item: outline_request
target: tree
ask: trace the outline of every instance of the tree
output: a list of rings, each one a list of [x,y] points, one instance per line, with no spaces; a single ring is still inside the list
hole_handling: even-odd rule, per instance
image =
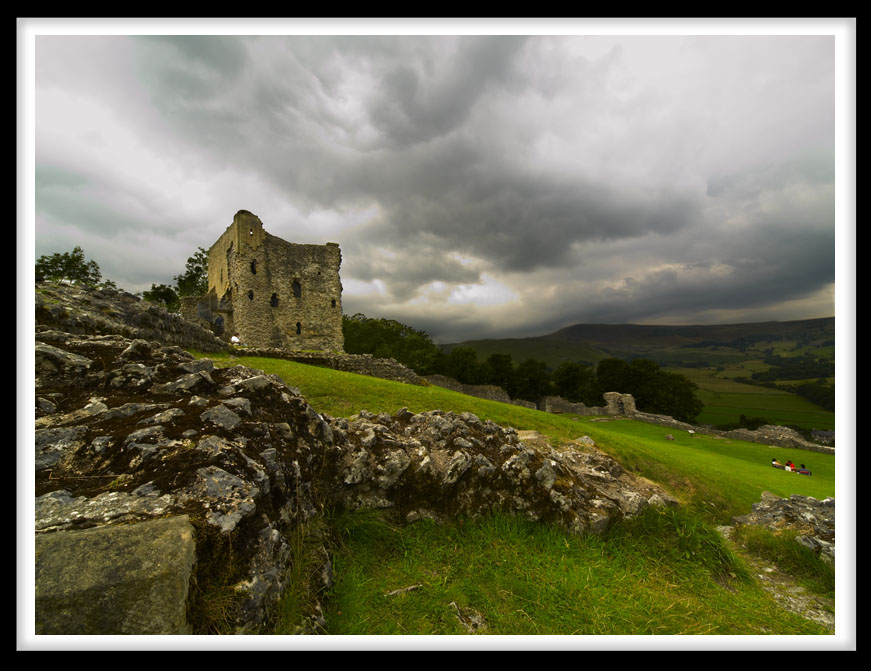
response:
[[[55,253],[50,256],[42,256],[36,261],[35,272],[37,278],[42,278],[58,282],[64,281],[92,287],[98,286],[102,278],[98,264],[92,260],[85,260],[84,252],[80,246],[76,246],[72,252],[61,253]]]
[[[473,348],[466,346],[452,348],[444,362],[446,375],[464,384],[470,384],[475,385],[482,384],[484,379],[482,367],[477,358],[477,353]]]
[[[669,415],[681,421],[692,422],[705,406],[696,395],[697,385],[682,375],[661,370],[658,364],[650,360],[636,359],[630,363],[614,358],[600,361],[597,368],[596,390],[600,398],[604,392],[611,391],[632,394],[638,409],[649,413]]]
[[[143,291],[144,300],[164,306],[169,312],[178,312],[180,308],[180,299],[176,292],[172,287],[162,284],[152,284],[150,291]]]
[[[552,375],[552,381],[556,394],[572,402],[587,402],[594,393],[595,375],[589,367],[575,362],[565,362],[558,367]],[[594,401],[591,405],[595,405],[598,401]]]
[[[186,265],[186,269],[184,273],[173,278],[177,285],[176,290],[177,296],[181,297],[188,296],[201,296],[207,293],[209,288],[208,281],[208,252],[204,248],[200,247],[194,255],[188,258]]]
[[[631,386],[629,382],[629,364],[621,359],[613,358],[608,358],[598,362],[596,370],[596,377],[595,394],[600,400],[604,392],[615,391],[622,393],[632,393],[630,390]]]
[[[393,358],[421,375],[434,373],[440,356],[440,351],[425,332],[394,320],[373,318],[358,313],[352,316],[343,316],[344,349],[349,354],[370,354],[382,358]]]
[[[511,354],[504,354],[494,353],[487,358],[483,365],[483,375],[484,383],[498,386],[505,390],[512,397],[516,391],[516,375]]]
[[[516,372],[516,398],[536,402],[541,398],[552,393],[550,375],[544,362],[533,359],[528,359],[518,365]]]

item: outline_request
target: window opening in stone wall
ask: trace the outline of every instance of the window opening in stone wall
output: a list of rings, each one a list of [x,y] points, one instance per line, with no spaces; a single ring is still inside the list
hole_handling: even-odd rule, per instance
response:
[[[249,228],[249,236],[253,236],[253,228]]]
[[[277,307],[278,305],[278,297],[276,293],[273,293],[271,297],[270,302],[271,307]]]
[[[252,260],[250,263],[250,267],[252,274],[256,274],[257,270],[256,268],[257,262],[256,260]]]
[[[301,297],[301,286],[298,280],[294,280],[292,284],[292,288],[294,296],[294,297],[299,298]]]
[[[301,334],[301,324],[302,323],[298,322],[296,324],[296,334],[299,335]]]
[[[247,294],[249,300],[253,300],[254,296],[253,290],[249,290]]]
[[[336,299],[332,299],[331,302],[331,307],[335,308],[336,306]]]

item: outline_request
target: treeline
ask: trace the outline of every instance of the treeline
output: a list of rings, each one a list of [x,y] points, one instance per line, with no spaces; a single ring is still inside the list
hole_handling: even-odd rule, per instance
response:
[[[821,357],[817,358],[810,354],[793,357],[782,357],[778,355],[769,354],[762,360],[771,366],[770,370],[753,373],[751,377],[756,381],[793,380],[830,377],[835,374],[834,360]]]
[[[426,333],[393,320],[370,318],[360,314],[342,318],[346,352],[360,354],[367,353],[378,357],[393,358],[422,375],[442,374],[465,384],[499,386],[506,390],[510,397],[534,402],[545,396],[554,395],[591,406],[601,405],[603,393],[610,391],[633,394],[637,408],[646,412],[670,415],[681,421],[691,422],[703,409],[703,404],[695,395],[697,386],[683,376],[661,370],[658,364],[649,360],[637,359],[629,363],[621,359],[612,358],[601,361],[594,367],[567,361],[552,371],[544,362],[531,358],[515,365],[511,356],[506,354],[493,354],[480,362],[476,351],[469,347],[455,347],[448,353],[442,352]]]

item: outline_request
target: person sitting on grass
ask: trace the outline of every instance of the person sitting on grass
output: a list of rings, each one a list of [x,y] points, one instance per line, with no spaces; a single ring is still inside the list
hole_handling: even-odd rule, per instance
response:
[[[804,474],[809,476],[813,474],[808,470],[804,464],[800,464],[800,468],[796,471],[800,474]]]
[[[784,465],[779,462],[776,458],[773,458],[771,464],[773,467],[777,468],[784,469]]]

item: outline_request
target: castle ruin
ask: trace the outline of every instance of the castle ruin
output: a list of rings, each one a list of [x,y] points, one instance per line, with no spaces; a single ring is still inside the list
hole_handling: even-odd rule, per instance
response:
[[[242,343],[255,347],[272,347],[295,351],[305,350],[343,352],[343,346],[340,268],[341,254],[338,244],[331,242],[321,245],[289,243],[266,232],[260,218],[245,209],[235,213],[232,223],[208,251],[208,293],[201,297],[182,298],[182,314],[186,319],[205,325],[226,341],[235,333]]]

